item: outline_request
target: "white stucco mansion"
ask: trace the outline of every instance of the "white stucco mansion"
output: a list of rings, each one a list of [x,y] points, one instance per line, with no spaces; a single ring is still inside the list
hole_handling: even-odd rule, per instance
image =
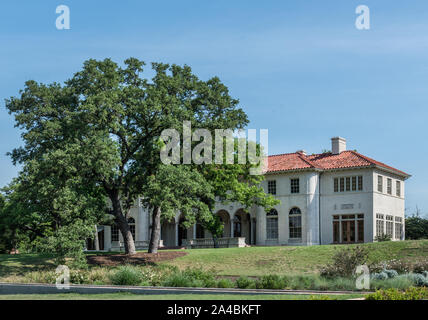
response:
[[[263,185],[266,192],[275,195],[282,203],[268,213],[261,208],[253,207],[247,214],[239,203],[217,204],[216,212],[224,223],[224,232],[220,246],[269,245],[312,245],[340,243],[373,242],[377,235],[388,234],[395,240],[404,240],[404,226],[405,180],[411,176],[404,172],[350,150],[346,150],[346,140],[338,136],[332,139],[331,152],[308,155],[303,151],[285,154],[268,156],[268,168]],[[163,221],[161,229],[161,243],[166,247],[186,246],[191,247],[212,247],[212,240],[208,232],[198,224],[187,230],[181,226],[181,218],[178,213],[174,221]],[[150,215],[144,207],[137,205],[132,209],[130,221],[137,248],[147,247],[150,236]],[[122,239],[118,228],[114,226],[99,226],[99,234],[100,250],[119,250]]]

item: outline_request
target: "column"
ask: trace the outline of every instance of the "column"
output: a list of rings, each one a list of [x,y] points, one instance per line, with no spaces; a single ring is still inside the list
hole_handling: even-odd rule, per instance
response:
[[[178,246],[178,236],[179,228],[179,224],[177,221],[175,224],[175,246]]]
[[[104,226],[104,248],[106,251],[110,251],[111,249],[111,227],[109,226]]]

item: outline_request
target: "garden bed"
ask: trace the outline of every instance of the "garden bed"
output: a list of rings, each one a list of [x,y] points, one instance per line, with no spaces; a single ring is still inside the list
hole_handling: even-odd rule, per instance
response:
[[[182,251],[166,251],[162,252],[154,253],[139,252],[134,255],[117,254],[107,255],[90,255],[86,256],[88,264],[92,265],[105,266],[117,266],[126,264],[141,265],[152,265],[158,262],[172,260],[186,255],[189,253]]]

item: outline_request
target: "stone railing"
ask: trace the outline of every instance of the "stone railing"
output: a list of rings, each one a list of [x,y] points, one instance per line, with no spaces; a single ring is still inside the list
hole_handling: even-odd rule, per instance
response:
[[[151,241],[145,240],[143,241],[134,241],[136,250],[147,250],[149,247],[149,242]],[[122,242],[118,242],[119,246],[112,246],[112,251],[124,251],[124,243]],[[163,240],[160,240],[159,243],[159,247],[163,247]]]
[[[188,239],[190,240],[183,239],[182,243],[185,247],[189,249],[200,248],[214,248],[214,240],[211,238],[202,238],[200,239]],[[245,237],[235,237],[231,238],[217,238],[218,246],[221,248],[242,247],[245,247],[246,245],[245,241]]]

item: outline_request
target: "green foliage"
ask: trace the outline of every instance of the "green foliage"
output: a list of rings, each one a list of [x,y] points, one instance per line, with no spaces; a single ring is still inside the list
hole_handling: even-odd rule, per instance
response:
[[[428,219],[415,215],[416,216],[412,216],[405,219],[405,233],[406,239],[411,239],[415,240],[422,239],[428,239]]]
[[[111,275],[110,279],[111,279],[112,284],[117,285],[126,285],[135,286],[140,285],[143,280],[143,278],[141,272],[136,268],[131,266],[125,265],[127,266],[123,266],[119,267],[117,271]]]
[[[391,241],[392,238],[391,235],[387,234],[380,234],[382,235],[377,235],[374,240],[378,242]]]
[[[216,287],[217,283],[216,282],[215,277],[213,272],[206,271],[200,268],[185,268],[187,269],[172,274],[168,277],[165,280],[162,284],[163,286],[176,287],[212,287],[210,288]]]
[[[196,211],[199,219],[204,220],[210,219],[212,215],[210,208],[202,199],[214,199],[211,186],[200,173],[194,170],[190,166],[176,165],[160,165],[157,174],[149,177],[147,185],[144,189],[143,193],[145,197],[147,205],[154,207],[160,207],[162,211],[162,215],[163,219],[168,220],[175,217],[178,210],[185,219],[184,226],[188,228],[196,222]]]
[[[283,289],[287,286],[286,278],[278,275],[265,275],[261,277],[261,278],[257,280],[256,284],[256,288],[259,289]]]
[[[419,260],[413,263],[413,272],[416,273],[421,273],[428,272],[428,259],[424,259],[426,260]]]
[[[252,289],[256,288],[256,282],[250,278],[241,276],[237,279],[236,280],[236,287],[242,289]]]
[[[397,290],[399,289],[392,288],[385,290],[379,290],[374,293],[366,295],[366,300],[422,300],[428,298],[428,288],[417,288],[411,287],[403,291]]]
[[[369,250],[365,247],[361,246],[356,246],[354,247],[346,247],[337,251],[333,257],[333,262],[322,268],[320,272],[322,276],[329,277],[351,277],[354,273],[358,265],[363,265],[367,262],[369,254]]]
[[[219,280],[218,279],[216,287],[219,288],[233,288],[235,287],[235,283],[231,280],[229,279],[223,278]]]

